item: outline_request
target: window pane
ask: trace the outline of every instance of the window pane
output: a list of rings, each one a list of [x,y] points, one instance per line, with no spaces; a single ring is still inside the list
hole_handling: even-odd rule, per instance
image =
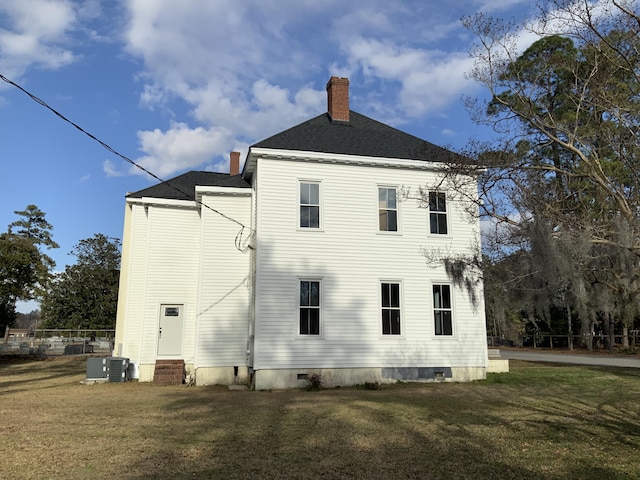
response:
[[[434,312],[435,326],[435,334],[438,335],[442,335],[442,311],[436,311]]]
[[[383,209],[388,207],[387,206],[387,189],[383,188],[379,188],[379,208]]]
[[[382,300],[382,306],[385,307],[389,307],[390,305],[390,284],[383,283],[381,284]]]
[[[309,323],[308,321],[309,309],[305,308],[301,308],[300,311],[300,334],[308,334],[309,332]]]
[[[390,312],[391,334],[398,335],[400,334],[400,311],[398,310],[391,310]]]
[[[431,211],[435,211],[437,210],[437,206],[436,193],[434,192],[429,192],[428,197],[429,195],[429,210]]]
[[[438,221],[437,214],[431,212],[430,217],[430,231],[433,235],[434,234],[438,233]]]
[[[387,190],[387,208],[394,209],[396,209],[396,190],[391,188],[390,188],[388,189]]]
[[[440,289],[440,285],[433,285],[433,290],[432,288],[433,294],[433,298],[434,308],[438,309],[443,307],[442,306],[441,293]]]
[[[386,309],[382,309],[382,327],[383,332],[382,333],[386,335],[391,333],[390,311],[390,310]]]
[[[400,306],[400,301],[399,284],[390,284],[390,294],[391,298],[390,299],[391,301],[390,306],[399,308]]]
[[[315,335],[319,335],[319,316],[320,310],[316,308],[309,310],[309,334]]]
[[[388,219],[387,221],[388,215],[388,211],[386,210],[380,210],[379,213],[379,227],[380,231],[387,231]]]
[[[443,323],[442,327],[443,335],[452,335],[452,318],[451,311],[443,311],[442,314],[442,323]]]
[[[388,218],[387,231],[397,231],[397,211],[388,211]]]
[[[319,184],[309,184],[309,203],[316,205],[319,205]]]
[[[309,212],[309,222],[308,226],[311,228],[319,228],[319,207],[315,206],[311,207],[307,207]]]
[[[300,305],[303,306],[308,306],[309,304],[309,282],[307,281],[301,281],[300,284]]]
[[[310,203],[310,201],[309,184],[304,183],[300,183],[300,204],[302,204],[306,205]]]
[[[442,296],[442,303],[443,308],[449,309],[451,308],[450,287],[449,285],[443,285],[441,286]]]
[[[300,209],[300,227],[309,227],[310,225],[310,207],[305,206],[301,206]]]
[[[320,297],[320,291],[319,293],[320,287],[319,282],[305,282],[309,284],[310,288],[310,292],[309,305],[314,306],[319,306],[320,304],[320,300],[319,295]]]
[[[446,194],[442,193],[438,195],[438,207],[439,211],[444,212],[446,212],[446,204],[445,195]]]
[[[438,233],[441,234],[447,234],[447,226],[446,215],[444,214],[438,214]]]

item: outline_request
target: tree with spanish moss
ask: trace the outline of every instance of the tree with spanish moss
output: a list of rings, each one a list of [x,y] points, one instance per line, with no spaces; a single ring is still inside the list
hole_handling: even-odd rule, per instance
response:
[[[542,2],[537,16],[518,26],[482,15],[466,18],[463,22],[478,39],[471,53],[476,62],[470,77],[485,86],[489,100],[468,99],[468,105],[477,123],[489,126],[498,134],[493,141],[470,145],[466,154],[477,161],[455,166],[441,183],[454,191],[482,216],[500,238],[489,253],[492,267],[514,266],[508,259],[517,255],[523,262],[512,278],[501,278],[501,285],[488,285],[487,293],[511,291],[533,318],[549,316],[551,309],[565,311],[569,338],[574,333],[573,324],[579,317],[581,333],[590,333],[597,321],[609,333],[609,348],[613,348],[614,327],[626,329],[637,319],[640,293],[640,65],[640,18],[638,2],[619,0],[604,0],[596,3],[555,0]],[[465,194],[464,178],[479,179],[480,197]],[[525,49],[521,47],[534,33],[539,39]],[[463,269],[457,268],[458,278],[464,277]],[[489,297],[486,305],[497,305]]]

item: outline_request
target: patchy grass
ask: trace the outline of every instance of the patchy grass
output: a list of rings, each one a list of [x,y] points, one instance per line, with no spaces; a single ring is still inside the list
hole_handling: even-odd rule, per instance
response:
[[[161,387],[133,382],[79,385],[85,374],[86,362],[75,358],[44,361],[15,361],[0,364],[0,477],[16,479],[66,478],[71,479],[225,478],[436,479],[640,479],[640,370],[548,365],[511,361],[512,373],[490,375],[487,381],[464,384],[441,383],[382,385],[378,390],[338,389],[318,391],[230,392],[221,387]]]

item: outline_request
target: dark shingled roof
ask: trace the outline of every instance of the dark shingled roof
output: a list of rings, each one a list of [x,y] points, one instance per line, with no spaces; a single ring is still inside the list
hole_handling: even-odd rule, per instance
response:
[[[448,162],[461,162],[464,157],[455,153],[350,110],[350,123],[332,122],[330,116],[325,113],[257,143],[252,147],[263,148],[320,152],[364,156]]]
[[[127,198],[139,198],[146,197],[181,200],[195,200],[195,186],[213,186],[243,188],[250,188],[250,185],[239,175],[231,176],[227,174],[203,171],[191,171],[171,179],[139,191],[127,194]]]

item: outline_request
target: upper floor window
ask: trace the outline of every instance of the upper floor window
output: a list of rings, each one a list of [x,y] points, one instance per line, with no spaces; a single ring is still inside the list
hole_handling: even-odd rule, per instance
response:
[[[378,187],[379,229],[381,231],[387,231],[396,232],[398,229],[397,221],[398,217],[397,198],[397,192],[395,187]]]
[[[447,214],[445,194],[440,192],[428,192],[429,200],[430,222],[430,232],[433,234],[447,234],[448,231],[447,226]]]
[[[299,335],[320,335],[320,286],[321,284],[319,280],[300,280],[299,319]]]
[[[389,283],[383,282],[381,285],[381,300],[382,322],[382,331],[383,335],[401,335],[401,317],[400,294],[400,283]]]
[[[450,285],[443,284],[445,285],[432,285],[435,329],[435,335],[452,335],[452,311]]]
[[[316,229],[320,228],[320,184],[316,182],[300,182],[299,187],[299,202],[300,206],[299,219],[299,224],[300,228],[312,228]]]

